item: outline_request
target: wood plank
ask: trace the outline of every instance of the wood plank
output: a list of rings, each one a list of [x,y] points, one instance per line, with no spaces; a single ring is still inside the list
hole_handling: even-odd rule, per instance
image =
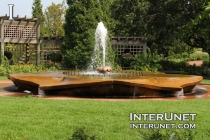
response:
[[[36,64],[39,65],[40,63],[40,59],[41,55],[40,51],[41,47],[40,49],[40,43],[42,42],[39,41],[40,37],[40,25],[38,22],[37,26],[36,30],[37,28],[37,42],[38,40],[37,44],[38,42],[37,47],[37,60]]]
[[[1,59],[0,62],[1,60],[1,64],[4,58],[4,21],[5,20],[1,19],[1,40],[0,38],[1,42]]]
[[[13,17],[14,20],[12,21],[22,21],[20,22],[24,21],[28,22],[26,21],[38,22],[36,21],[40,22],[43,22],[45,20],[36,18],[33,17],[31,18],[27,18],[25,14],[25,17],[19,17],[19,15],[15,16],[17,17]],[[9,15],[8,17],[7,14],[4,16],[0,16],[0,19],[8,20],[9,19]]]
[[[37,44],[37,39],[27,39],[13,38],[6,38],[5,37],[4,42],[9,43],[26,43],[33,44]]]
[[[5,21],[5,25],[16,25],[29,26],[33,26],[37,23],[36,22],[22,21],[18,21],[12,20],[14,21],[10,20],[12,21],[6,20]]]

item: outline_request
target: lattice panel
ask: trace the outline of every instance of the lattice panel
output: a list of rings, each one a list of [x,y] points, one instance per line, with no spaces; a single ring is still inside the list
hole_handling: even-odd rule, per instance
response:
[[[4,37],[7,38],[20,38],[27,39],[36,38],[37,34],[36,28],[32,26],[28,26],[16,25],[4,25]]]
[[[30,64],[36,64],[37,56],[36,52],[37,46],[36,44],[30,44],[28,48],[28,53],[26,53],[26,46],[28,45],[24,44],[21,44],[17,43],[19,44],[10,44],[10,45],[5,47],[5,50],[8,50],[12,52],[13,56],[12,55],[12,60],[14,64],[18,63],[23,64],[27,63]]]
[[[143,51],[143,46],[130,46],[130,53],[134,55],[140,53],[144,52]]]
[[[37,45],[32,44],[34,45],[30,44],[29,47],[30,47],[29,50],[29,62],[27,63],[36,64],[37,57],[37,53],[36,48],[37,50]]]
[[[44,63],[50,60],[50,57],[49,57],[52,52],[58,52],[60,48],[59,46],[55,45],[45,45],[41,46],[41,60],[39,60],[43,63]]]
[[[113,47],[117,50],[118,54],[118,55],[122,55],[122,52],[123,54],[126,50],[130,50],[128,51],[133,55],[140,53],[144,52],[143,51],[143,46],[130,46],[120,45],[116,45]]]

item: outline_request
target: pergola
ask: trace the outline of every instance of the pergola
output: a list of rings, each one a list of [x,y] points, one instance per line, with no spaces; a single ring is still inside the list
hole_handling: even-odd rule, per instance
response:
[[[37,44],[37,64],[41,63],[40,62],[40,40],[39,42],[40,36],[40,22],[43,22],[43,19],[34,18],[20,17],[18,15],[15,17],[13,17],[13,20],[9,20],[9,16],[5,15],[6,16],[0,16],[0,21],[1,19],[0,26],[1,27],[0,29],[1,35],[0,33],[1,51],[1,56],[5,56],[4,55],[4,43],[14,43],[31,44]],[[2,58],[4,57],[0,57],[2,62]]]
[[[117,50],[118,54],[118,55],[122,55],[122,53],[125,53],[127,51],[133,55],[140,53],[146,53],[147,49],[146,46],[147,48],[147,38],[143,37],[127,37],[123,36],[125,37],[111,37],[111,43],[114,49]]]

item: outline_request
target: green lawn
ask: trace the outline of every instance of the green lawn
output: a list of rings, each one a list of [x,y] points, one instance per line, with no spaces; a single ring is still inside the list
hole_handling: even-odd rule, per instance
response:
[[[7,80],[8,79],[7,76],[0,76],[0,80]]]
[[[166,112],[181,113],[198,113],[194,121],[177,121],[171,122],[161,121],[160,123],[196,123],[196,129],[192,129],[197,131],[196,140],[207,138],[207,136],[201,137],[210,130],[210,115],[209,108],[210,100],[206,99],[189,100],[169,101],[140,100],[134,101],[112,101],[80,100],[82,101],[74,100],[52,100],[28,97],[0,97],[0,139],[36,140],[67,140],[77,128],[81,128],[85,127],[87,134],[95,136],[96,139],[103,140],[132,140],[140,139],[140,129],[130,129],[128,124],[135,123],[129,120],[129,113],[162,113]],[[139,121],[136,123],[155,123],[153,122]],[[180,132],[184,132],[184,129],[179,129]],[[177,129],[172,129],[172,131],[177,131]]]
[[[203,79],[201,83],[202,84],[210,84],[210,80],[208,79]]]

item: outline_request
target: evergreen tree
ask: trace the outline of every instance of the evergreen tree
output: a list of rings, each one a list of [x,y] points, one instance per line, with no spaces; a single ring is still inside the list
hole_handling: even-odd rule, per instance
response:
[[[111,17],[111,7],[114,1],[115,0],[98,0],[100,1],[101,9],[103,12],[102,20],[108,31],[109,36],[113,36],[114,34],[115,25],[115,21],[114,18]]]
[[[100,4],[98,0],[90,0],[86,1],[82,0],[67,0],[68,7],[66,11],[65,20],[64,31],[65,29],[65,36],[63,44],[61,50],[64,55],[64,65],[67,67],[81,68],[85,68],[88,64],[90,62],[91,56],[92,55],[95,42],[94,35],[95,29],[97,26],[98,22],[100,22],[102,18],[102,11],[100,7]]]
[[[41,0],[35,0],[33,1],[32,10],[32,17],[37,18],[43,19],[44,17],[43,13],[42,8]],[[40,25],[40,36],[43,36],[44,34],[44,25],[42,22]]]

